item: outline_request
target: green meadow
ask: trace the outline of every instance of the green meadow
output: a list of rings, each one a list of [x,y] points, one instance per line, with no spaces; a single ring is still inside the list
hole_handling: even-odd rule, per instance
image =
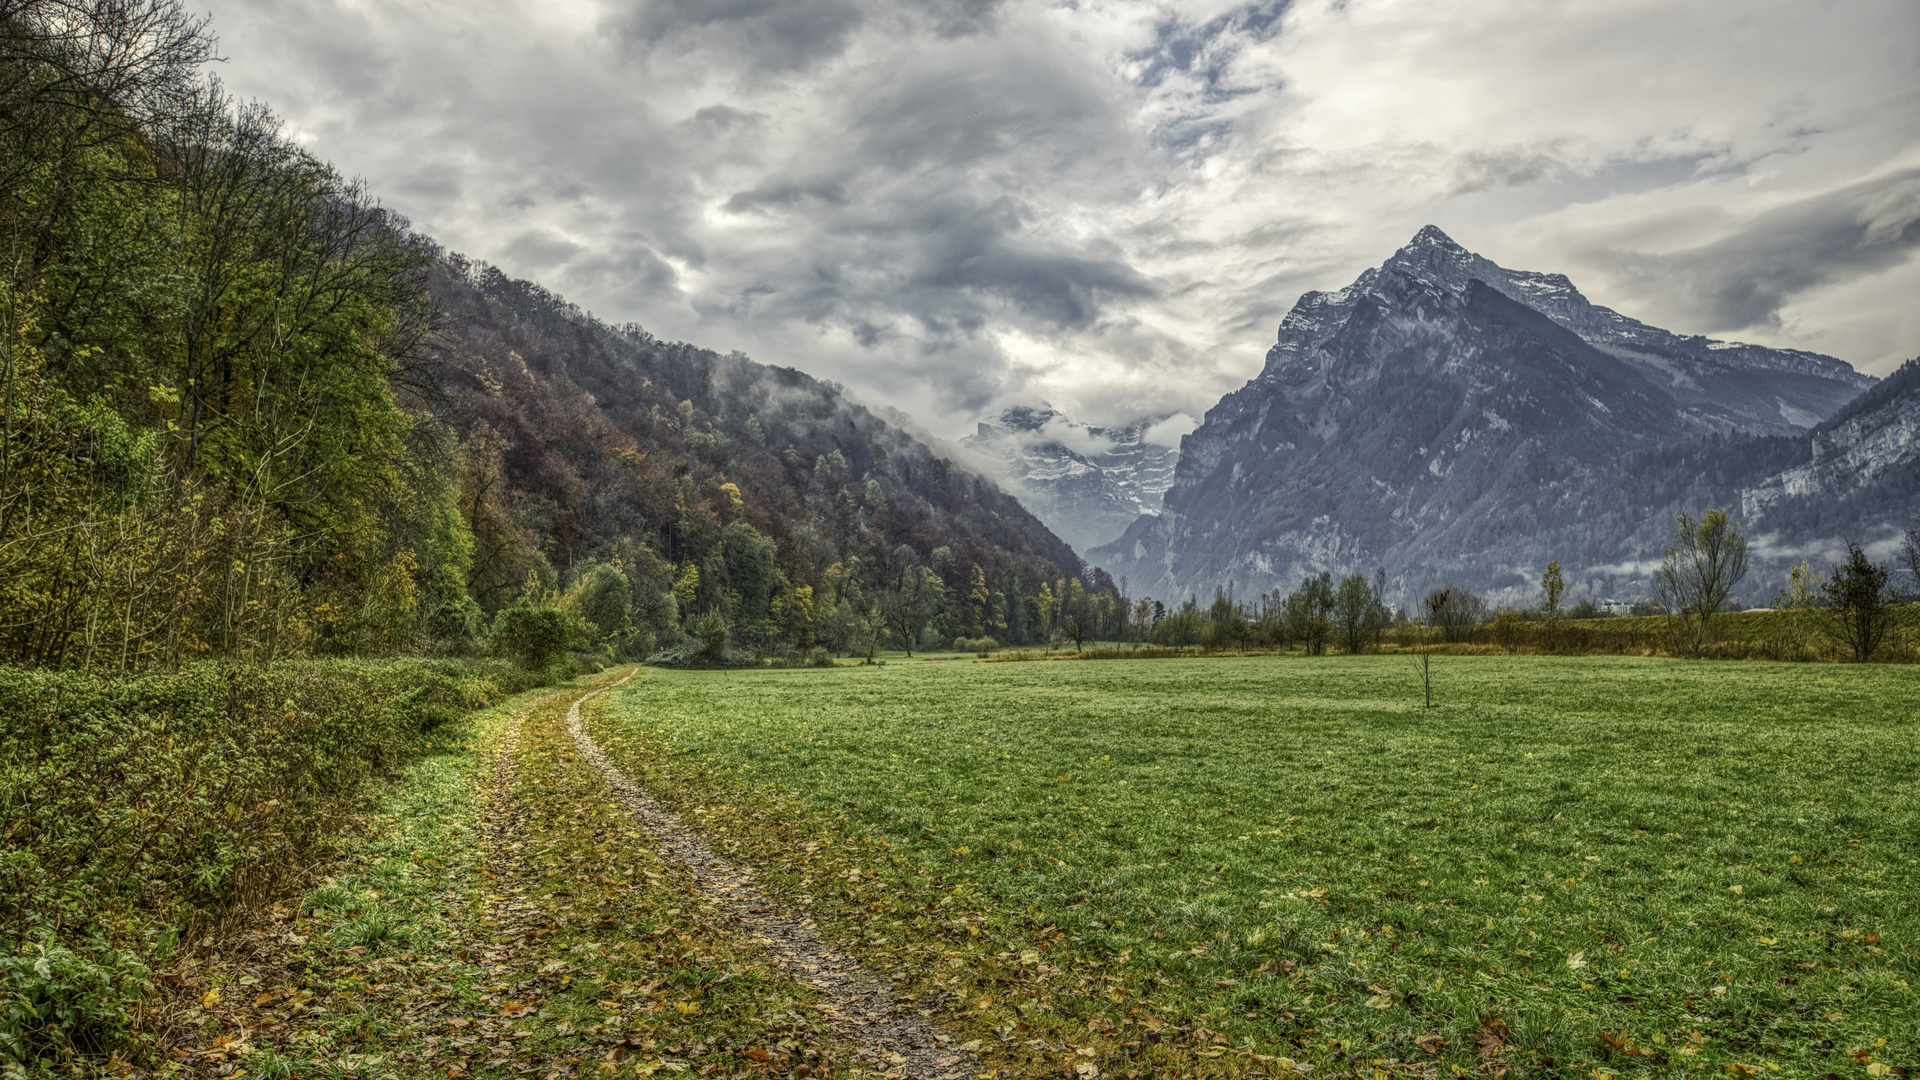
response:
[[[1004,1074],[1202,1075],[1322,1070],[1501,1075],[1896,1075],[1919,1064],[1920,790],[1914,667],[1532,657],[1436,657],[1430,710],[1408,656],[980,663],[960,659],[826,670],[650,672],[588,709],[597,738],[634,774],[874,965],[897,972],[912,997],[980,1039],[987,1064]]]

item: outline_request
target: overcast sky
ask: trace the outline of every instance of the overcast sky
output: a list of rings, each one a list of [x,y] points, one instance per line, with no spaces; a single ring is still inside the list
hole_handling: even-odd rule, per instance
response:
[[[1504,266],[1568,273],[1592,299],[1670,329],[1818,350],[1882,375],[1920,347],[1920,5],[1911,0],[1304,0],[1298,3],[1156,3],[1127,0],[219,0],[212,8],[230,90],[274,105],[292,133],[452,249],[538,281],[611,321],[839,379],[864,397],[904,407],[941,435],[960,435],[990,406],[1047,400],[1095,423],[1182,410],[1196,416],[1257,371],[1278,322],[1303,290],[1341,287],[1431,223]]]

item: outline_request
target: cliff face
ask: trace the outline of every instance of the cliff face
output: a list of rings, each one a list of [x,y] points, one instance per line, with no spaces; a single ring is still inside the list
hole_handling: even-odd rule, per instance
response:
[[[976,433],[961,440],[1030,510],[1077,550],[1082,551],[1114,540],[1141,514],[1157,512],[1166,489],[1172,484],[1177,451],[1144,440],[1152,419],[1114,428],[1082,425],[1050,407],[1016,406],[978,424]]]
[[[1816,427],[1875,383],[1835,358],[1671,334],[1589,303],[1564,276],[1509,271],[1467,251],[1430,226],[1393,257],[1338,292],[1305,294],[1287,318],[1259,376],[1222,400],[1184,441],[1163,514],[1137,519],[1120,540],[1089,552],[1089,560],[1170,597],[1235,582],[1243,591],[1295,584],[1305,573],[1385,570],[1403,598],[1444,578],[1518,600],[1549,559],[1577,569],[1594,590],[1629,591],[1638,563],[1657,554],[1676,509],[1742,505],[1742,492],[1792,483],[1818,486],[1838,479],[1776,480],[1773,473],[1813,465],[1814,443],[1848,446],[1885,464],[1874,476],[1900,474],[1913,433],[1882,415],[1903,407],[1891,398],[1849,435]],[[1757,494],[1749,532],[1765,527],[1766,496]]]

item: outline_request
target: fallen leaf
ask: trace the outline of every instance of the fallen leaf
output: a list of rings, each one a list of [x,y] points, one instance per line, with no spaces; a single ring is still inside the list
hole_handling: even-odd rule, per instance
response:
[[[1587,961],[1585,960],[1583,952],[1575,952],[1567,957],[1566,962],[1567,967],[1572,970],[1579,970],[1587,966]]]
[[[201,1005],[206,1008],[211,1008],[219,1004],[221,1000],[220,992],[217,988],[213,988],[201,996]]]
[[[1418,1037],[1415,1041],[1417,1046],[1423,1051],[1430,1054],[1437,1053],[1448,1041],[1435,1033],[1430,1033]]]
[[[531,1006],[517,1001],[509,1001],[502,1006],[501,1015],[508,1017],[521,1017],[531,1011]]]

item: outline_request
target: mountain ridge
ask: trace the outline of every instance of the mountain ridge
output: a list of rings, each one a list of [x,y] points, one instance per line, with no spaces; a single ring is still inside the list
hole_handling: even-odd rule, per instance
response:
[[[1119,541],[1086,552],[1089,559],[1162,595],[1291,585],[1307,573],[1385,570],[1403,599],[1444,578],[1517,600],[1549,559],[1588,568],[1634,567],[1656,552],[1676,510],[1689,500],[1718,499],[1740,507],[1742,491],[1769,483],[1755,468],[1804,466],[1822,420],[1842,413],[1877,384],[1837,358],[1669,333],[1590,303],[1564,275],[1507,270],[1464,249],[1433,226],[1342,290],[1305,293],[1282,322],[1261,373],[1220,401],[1185,440],[1161,515],[1136,519]],[[1863,421],[1875,434],[1855,434],[1860,452],[1898,472],[1906,430],[1882,409]],[[1630,589],[1632,574],[1596,569],[1582,589],[1612,594]],[[1659,478],[1643,481],[1623,471],[1638,461]],[[1694,466],[1722,480],[1688,480],[1683,471]],[[1784,507],[1798,498],[1805,482],[1772,501]]]

